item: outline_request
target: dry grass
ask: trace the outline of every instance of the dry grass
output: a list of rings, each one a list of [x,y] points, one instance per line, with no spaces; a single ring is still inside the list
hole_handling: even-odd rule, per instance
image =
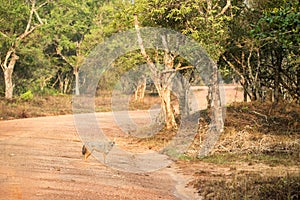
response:
[[[198,193],[207,200],[213,199],[214,200],[238,200],[242,199],[261,200],[271,200],[269,199],[283,200],[287,199],[294,200],[298,200],[300,197],[300,174],[288,174],[284,176],[272,176],[268,177],[255,173],[242,173],[240,174],[231,176],[226,179],[217,179],[219,178],[204,180],[199,180],[194,184],[198,188]]]
[[[25,99],[17,98],[9,100],[0,97],[0,120],[9,120],[22,118],[26,118],[46,116],[54,116],[58,115],[71,114],[73,113],[72,106],[72,95],[58,95],[54,96],[35,96],[31,99]],[[107,91],[108,92],[103,92],[95,98],[95,112],[108,112],[112,111],[111,102],[112,104],[112,97],[111,92]],[[159,104],[159,99],[155,96],[146,96],[144,102],[135,102],[131,100],[128,104],[121,103],[125,109],[131,110],[144,109],[148,109],[154,104]]]
[[[9,100],[3,99],[5,98],[0,99],[0,106],[1,110],[0,115],[0,120],[8,120],[12,119],[25,118],[45,116],[59,115],[70,114],[72,113],[72,97],[65,95],[60,95],[56,96],[36,96],[32,99],[28,100],[16,99]]]

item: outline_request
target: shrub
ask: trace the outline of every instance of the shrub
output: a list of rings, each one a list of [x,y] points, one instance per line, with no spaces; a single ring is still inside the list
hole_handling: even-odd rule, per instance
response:
[[[24,101],[29,101],[33,99],[33,95],[31,91],[32,90],[28,90],[28,91],[20,95],[20,99]]]

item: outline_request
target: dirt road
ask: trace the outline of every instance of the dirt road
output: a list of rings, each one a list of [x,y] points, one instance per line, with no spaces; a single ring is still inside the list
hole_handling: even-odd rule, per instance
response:
[[[162,199],[166,200],[170,199],[193,199],[197,198],[190,189],[184,188],[188,178],[179,173],[175,163],[168,167],[154,172],[138,173],[131,173],[110,168],[105,166],[92,157],[85,162],[81,153],[82,143],[76,133],[73,115],[65,116],[45,117],[6,121],[0,121],[0,143],[1,149],[0,172],[0,199],[107,199]],[[114,123],[113,117],[107,114],[103,115],[97,113],[97,119],[101,118],[106,121],[101,126],[105,129],[116,134],[120,134]]]

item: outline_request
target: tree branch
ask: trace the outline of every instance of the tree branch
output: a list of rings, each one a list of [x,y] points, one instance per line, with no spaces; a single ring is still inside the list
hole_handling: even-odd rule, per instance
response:
[[[32,0],[31,3],[32,3],[31,6],[30,14],[29,19],[28,19],[26,28],[23,34],[21,35],[23,35],[29,31],[30,29],[33,15],[35,6],[35,0]]]
[[[169,73],[174,73],[174,72],[186,69],[190,69],[195,67],[193,66],[188,66],[180,67],[181,66],[174,68],[176,69],[171,69],[165,70],[161,72],[162,74]]]
[[[220,13],[215,16],[218,17],[224,14],[231,6],[231,0],[227,0],[225,7],[224,7]]]
[[[8,38],[9,38],[6,34],[1,31],[0,32],[0,33],[3,37]]]
[[[46,1],[40,5],[35,9],[36,11],[41,8],[47,4],[48,4],[48,1]]]
[[[44,6],[49,2],[46,1],[40,5],[36,8],[34,9],[34,13],[40,24],[43,25],[44,23],[37,12],[37,10],[38,10]]]
[[[3,65],[1,65],[1,66],[3,70],[3,71],[8,68],[7,63],[8,65],[8,61],[14,51],[11,49],[6,53],[5,59]]]
[[[190,69],[195,67],[193,66],[188,66],[180,67],[181,66],[178,67],[174,70],[178,71],[186,69]]]
[[[161,37],[162,39],[162,43],[164,47],[165,52],[168,53],[169,53],[169,48],[167,42],[166,35],[162,35]]]
[[[231,63],[226,57],[227,56],[222,55],[223,60],[233,69],[235,73],[237,73],[244,81],[244,76],[238,71],[234,65],[234,64]]]
[[[242,62],[235,57],[231,52],[230,55],[238,64],[242,65]]]
[[[58,55],[68,64],[73,68],[74,68],[74,65],[68,61],[68,60],[61,52],[57,47],[56,50],[57,55]]]
[[[30,34],[37,28],[42,25],[38,25],[34,27],[33,27],[28,31],[26,31],[23,33],[18,37],[17,38],[16,40],[22,40]]]
[[[34,10],[34,13],[40,24],[41,25],[43,25],[44,24],[42,20],[36,10]]]
[[[22,40],[30,34],[37,28],[44,24],[42,20],[37,12],[37,10],[41,8],[48,3],[47,1],[43,3],[39,6],[36,9],[35,4],[35,0],[32,0],[31,3],[31,7],[30,14],[25,31],[18,37],[17,38],[16,40]],[[36,17],[39,22],[39,24],[32,27],[31,25],[32,23],[33,15],[34,13]]]
[[[143,39],[142,39],[139,27],[139,23],[138,20],[137,15],[134,15],[134,23],[138,39],[138,44],[139,44],[142,56],[146,59],[147,63],[150,68],[150,71],[151,69],[152,73],[157,74],[157,70],[155,65],[151,59],[147,54],[143,43]]]

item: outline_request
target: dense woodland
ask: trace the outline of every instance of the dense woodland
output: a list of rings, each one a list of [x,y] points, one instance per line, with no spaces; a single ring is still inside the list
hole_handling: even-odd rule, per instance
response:
[[[196,0],[181,1],[175,0],[138,0],[134,1],[118,0],[106,1],[90,0],[1,0],[0,7],[0,62],[1,66],[0,79],[0,95],[9,99],[27,93],[40,94],[38,95],[63,93],[68,94],[79,93],[80,84],[79,77],[80,67],[88,55],[97,45],[114,34],[129,30],[134,30],[134,16],[137,16],[140,27],[161,27],[174,30],[192,38],[200,44],[217,64],[219,70],[225,82],[239,82],[244,88],[244,99],[277,101],[282,100],[300,102],[299,30],[300,26],[299,1],[295,0]],[[113,69],[99,85],[103,89],[112,89],[115,82],[119,79],[118,74],[146,63],[145,57],[139,50],[122,56],[113,63]],[[197,75],[183,58],[178,57],[173,59],[173,63],[171,67],[182,66],[178,71],[196,84],[201,84]],[[157,55],[164,57],[166,53],[147,50],[147,56],[153,57]]]

